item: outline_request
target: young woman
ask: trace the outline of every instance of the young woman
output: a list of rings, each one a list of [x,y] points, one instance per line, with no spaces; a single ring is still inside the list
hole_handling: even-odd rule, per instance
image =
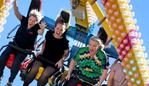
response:
[[[17,31],[14,39],[12,43],[12,44],[21,48],[25,50],[33,50],[35,41],[36,41],[37,35],[39,34],[41,35],[43,33],[44,29],[46,26],[46,24],[42,22],[41,24],[38,24],[39,20],[40,22],[41,15],[38,11],[34,10],[31,11],[29,15],[29,17],[26,17],[22,16],[18,10],[17,3],[16,5],[16,0],[14,0],[14,10],[16,17],[20,20],[21,24]],[[7,62],[8,58],[11,53],[15,53],[15,59],[11,68],[11,74],[9,78],[8,82],[6,86],[11,86],[11,85],[14,80],[16,76],[19,71],[20,65],[27,55],[28,54],[26,54],[15,49],[9,46],[8,46],[1,55],[0,58],[0,77],[2,77],[6,62]]]
[[[108,79],[108,86],[128,86],[128,82],[125,75],[123,71],[123,68],[120,62],[119,63],[119,59],[117,59],[113,64],[111,67],[111,71]]]
[[[58,17],[55,24],[54,32],[52,31],[51,30],[46,33],[45,40],[40,54],[34,62],[31,69],[27,75],[27,77],[25,79],[23,86],[28,86],[33,80],[37,74],[40,66],[44,67],[44,70],[39,79],[37,83],[37,86],[45,86],[47,84],[48,80],[48,79],[51,75],[57,71],[57,69],[61,68],[63,65],[64,60],[67,56],[69,51],[68,41],[65,36],[65,33],[67,25],[64,21],[64,20],[59,17]]]
[[[69,70],[67,76],[66,75],[66,80],[67,80],[64,86],[77,86],[78,83],[82,84],[82,86],[91,86],[97,83],[98,81],[99,86],[100,86],[102,82],[106,79],[107,72],[106,65],[106,56],[104,52],[103,51],[103,45],[101,41],[96,37],[94,37],[94,36],[90,38],[89,43],[89,47],[86,47],[80,48],[76,55],[72,60],[69,66]]]

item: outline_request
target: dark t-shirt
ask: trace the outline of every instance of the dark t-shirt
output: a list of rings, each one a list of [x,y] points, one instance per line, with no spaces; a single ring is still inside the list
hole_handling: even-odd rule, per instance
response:
[[[61,59],[63,54],[64,54],[64,51],[69,48],[68,43],[70,42],[66,39],[65,35],[63,38],[59,39],[58,39],[53,36],[53,32],[51,30],[47,32],[45,38],[46,41],[45,48],[42,55],[43,57],[44,58],[50,61],[51,62],[55,63]]]
[[[34,44],[36,40],[38,33],[38,29],[40,29],[39,25],[37,24],[35,24],[32,28],[28,29],[27,30],[28,22],[28,18],[23,16],[22,20],[21,21],[21,25],[17,31],[15,36],[14,41],[18,46],[24,49],[33,49],[34,48]]]

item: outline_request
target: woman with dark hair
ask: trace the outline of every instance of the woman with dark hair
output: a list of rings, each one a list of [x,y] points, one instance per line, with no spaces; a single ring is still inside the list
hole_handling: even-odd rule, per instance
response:
[[[63,66],[63,63],[69,52],[69,47],[68,42],[69,42],[66,38],[65,34],[64,34],[66,30],[67,25],[62,18],[58,17],[55,24],[54,32],[50,30],[46,33],[45,40],[43,44],[41,52],[38,56],[36,60],[34,62],[31,68],[31,69],[27,75],[24,82],[23,86],[28,86],[34,79],[38,72],[40,66],[44,67],[44,70],[39,79],[38,78],[37,86],[45,86],[48,81],[48,78],[60,68]]]

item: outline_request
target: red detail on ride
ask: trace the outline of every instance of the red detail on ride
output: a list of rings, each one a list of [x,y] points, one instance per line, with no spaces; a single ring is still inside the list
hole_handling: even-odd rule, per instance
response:
[[[105,6],[108,1],[109,0],[101,0],[101,3]]]
[[[119,53],[119,55],[122,57],[119,59],[123,59],[127,54],[131,48],[132,47],[131,43],[131,39],[129,39],[128,33],[123,39],[118,47]],[[129,41],[126,43],[123,41],[125,40]],[[126,46],[129,47],[130,47],[127,51]],[[123,47],[119,46],[122,44],[123,44]],[[125,54],[124,52],[125,50]]]
[[[21,69],[26,69],[28,66],[33,60],[30,58],[26,60],[22,63],[24,64],[21,64]]]
[[[83,84],[79,83],[75,86],[83,86],[81,85]]]
[[[6,65],[8,68],[11,68],[14,60],[15,59],[15,55],[14,54],[10,54],[9,56],[9,60],[8,58]]]

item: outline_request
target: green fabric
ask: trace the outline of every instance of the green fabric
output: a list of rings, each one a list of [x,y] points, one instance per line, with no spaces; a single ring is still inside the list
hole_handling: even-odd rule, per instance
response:
[[[103,67],[104,69],[106,66],[106,56],[104,52],[102,51],[104,50],[99,49],[96,55],[98,60],[101,64],[98,64],[95,60],[95,59],[90,58],[89,53],[89,48],[87,47],[83,47],[85,48],[80,48],[75,57],[74,56],[74,60],[77,62],[76,69],[74,70],[78,71],[78,76],[85,76],[86,78],[93,79],[98,79],[102,74]]]

